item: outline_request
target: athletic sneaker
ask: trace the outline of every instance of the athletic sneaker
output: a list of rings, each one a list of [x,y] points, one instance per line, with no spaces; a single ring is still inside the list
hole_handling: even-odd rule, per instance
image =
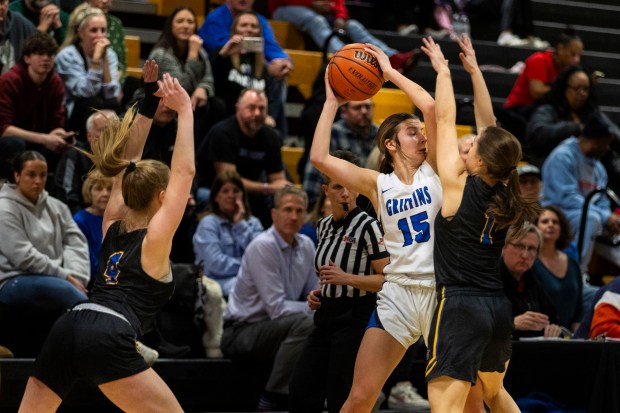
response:
[[[140,341],[136,341],[136,347],[137,351],[141,354],[148,366],[151,367],[159,357],[159,353],[155,350],[147,346]]]
[[[412,385],[409,381],[404,382],[400,382],[391,388],[390,396],[388,398],[388,408],[392,410],[407,411],[414,411],[417,413],[421,411],[430,411],[430,406],[428,401],[418,394],[417,390]]]

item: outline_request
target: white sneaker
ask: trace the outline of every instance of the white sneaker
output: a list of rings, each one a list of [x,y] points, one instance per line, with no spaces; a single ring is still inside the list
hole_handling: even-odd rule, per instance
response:
[[[511,33],[507,32],[502,32],[498,38],[497,43],[503,46],[517,47],[524,46],[531,46],[530,40],[526,39],[522,39],[515,35]]]
[[[136,349],[142,356],[149,367],[151,367],[159,357],[159,353],[155,350],[147,346],[139,341],[136,341]]]
[[[416,413],[422,411],[430,411],[430,406],[428,401],[418,394],[416,390],[409,381],[404,382],[400,382],[391,388],[390,396],[388,398],[388,406],[390,410],[411,411],[416,411]]]
[[[535,36],[531,36],[527,39],[532,47],[538,49],[547,49],[550,47],[550,43],[547,41],[541,39],[541,38]]]

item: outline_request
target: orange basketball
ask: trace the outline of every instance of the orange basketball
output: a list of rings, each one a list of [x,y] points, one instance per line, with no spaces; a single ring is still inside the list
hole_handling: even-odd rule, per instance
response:
[[[360,43],[353,43],[355,44],[346,45],[333,55],[328,65],[328,78],[333,91],[342,98],[352,101],[358,101],[368,99],[378,92],[384,82],[381,69],[376,58],[364,50],[365,45]]]

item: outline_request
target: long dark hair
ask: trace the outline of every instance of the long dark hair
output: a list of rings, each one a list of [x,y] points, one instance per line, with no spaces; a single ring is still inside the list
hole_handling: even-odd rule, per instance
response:
[[[159,38],[153,47],[154,49],[159,47],[172,50],[174,54],[179,60],[183,61],[187,60],[188,50],[182,51],[179,48],[172,32],[172,23],[176,15],[180,12],[186,10],[192,14],[194,18],[194,34],[198,31],[196,16],[194,10],[187,6],[177,6],[167,18]]]
[[[247,193],[244,187],[241,177],[238,172],[231,170],[224,170],[216,175],[212,185],[209,200],[209,212],[213,213],[223,218],[228,219],[228,217],[224,214],[215,200],[216,197],[226,183],[231,183],[242,191],[242,201],[244,205],[245,211],[244,219],[248,220],[251,216],[251,212]]]
[[[487,174],[492,178],[505,184],[505,190],[497,191],[487,211],[493,217],[498,228],[505,228],[513,225],[520,226],[526,221],[534,223],[539,214],[540,210],[537,200],[527,200],[521,196],[518,175],[516,168],[522,156],[521,146],[516,137],[504,129],[497,127],[488,127],[478,136],[478,153],[486,168]]]
[[[572,235],[572,227],[569,221],[563,211],[558,207],[554,205],[549,205],[542,208],[541,214],[546,211],[553,212],[558,218],[559,223],[560,227],[560,233],[559,237],[556,241],[555,247],[559,250],[563,250],[567,248],[571,243],[573,238]],[[540,215],[536,221],[537,226],[540,218]]]

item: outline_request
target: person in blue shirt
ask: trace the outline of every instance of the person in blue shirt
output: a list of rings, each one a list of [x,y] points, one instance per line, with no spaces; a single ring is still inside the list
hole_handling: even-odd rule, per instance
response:
[[[193,237],[193,242],[196,259],[195,264],[203,267],[206,276],[215,280],[221,286],[223,295],[227,298],[237,280],[243,254],[252,240],[264,230],[259,219],[251,215],[248,199],[240,176],[236,171],[224,170],[216,176],[211,191],[209,212],[201,220]]]
[[[112,179],[104,176],[95,171],[89,174],[84,182],[82,189],[82,195],[87,207],[79,210],[73,217],[78,226],[85,236],[88,244],[90,265],[90,277],[89,286],[91,285],[99,270],[99,256],[103,239],[102,226],[104,212],[108,202],[112,188]]]

